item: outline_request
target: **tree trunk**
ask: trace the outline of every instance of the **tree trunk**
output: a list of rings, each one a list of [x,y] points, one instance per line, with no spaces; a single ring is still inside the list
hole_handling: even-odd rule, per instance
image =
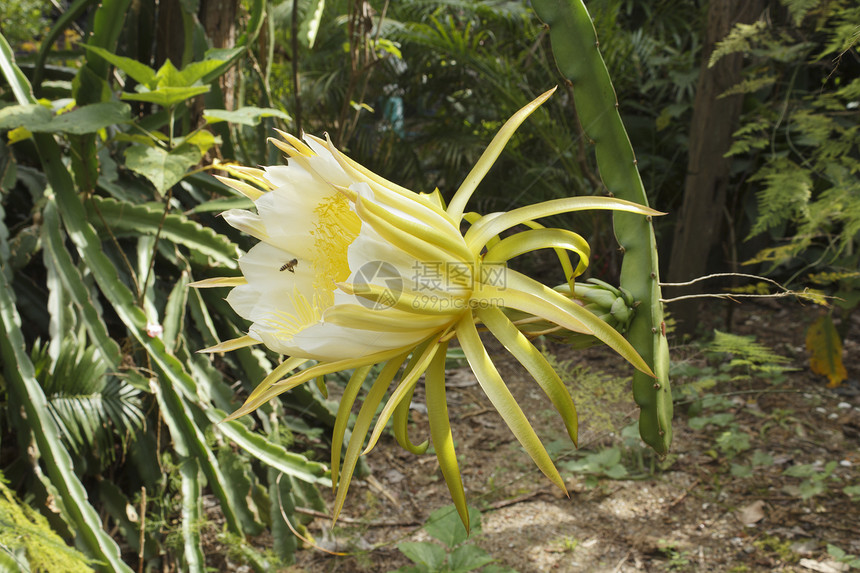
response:
[[[212,48],[231,48],[235,46],[237,36],[236,25],[239,4],[238,0],[203,0],[200,5],[200,9],[198,15],[205,31]],[[237,75],[237,66],[234,66],[218,79],[224,98],[224,108],[230,110],[236,109],[235,99]]]
[[[764,7],[764,0],[711,0],[709,7],[701,70],[697,86],[690,132],[688,164],[683,200],[675,230],[667,276],[669,282],[684,282],[708,273],[708,262],[714,248],[719,246],[722,238],[720,232],[725,213],[727,187],[729,182],[730,160],[723,157],[731,145],[733,132],[737,129],[743,98],[740,94],[720,99],[719,95],[742,80],[743,54],[722,57],[712,68],[707,65],[716,43],[724,39],[736,23],[751,23],[759,17]],[[695,328],[699,307],[698,300],[671,303],[670,310],[679,323],[679,329],[688,332]],[[679,293],[677,288],[671,291],[672,296],[700,292],[693,287]]]

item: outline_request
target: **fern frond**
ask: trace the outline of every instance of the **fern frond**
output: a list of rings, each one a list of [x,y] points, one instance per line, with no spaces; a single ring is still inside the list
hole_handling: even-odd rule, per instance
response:
[[[810,10],[816,7],[820,4],[821,0],[780,0],[780,3],[787,8],[793,20],[795,26],[799,26]]]
[[[728,55],[740,52],[747,52],[751,50],[752,46],[752,40],[761,36],[767,32],[767,25],[762,19],[752,24],[737,23],[724,40],[718,42],[709,59],[708,66],[712,67],[722,58]]]
[[[754,336],[744,336],[727,333],[715,330],[715,336],[713,341],[707,345],[706,350],[714,353],[731,355],[730,365],[734,367],[740,366],[747,367],[750,371],[774,374],[797,369],[785,365],[791,361],[787,357],[777,354],[769,347],[756,341]]]
[[[753,93],[772,85],[778,80],[777,75],[769,74],[764,76],[747,78],[720,94],[718,98],[725,98],[733,95]]]
[[[749,180],[761,180],[765,182],[765,188],[758,192],[758,204],[759,212],[757,220],[748,237],[753,237],[767,230],[799,217],[806,211],[811,197],[812,189],[812,182],[809,170],[804,169],[785,157],[778,157],[773,159],[753,176]]]

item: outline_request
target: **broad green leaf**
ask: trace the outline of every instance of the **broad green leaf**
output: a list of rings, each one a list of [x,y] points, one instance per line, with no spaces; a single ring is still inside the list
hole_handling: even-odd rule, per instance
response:
[[[485,550],[473,545],[464,545],[455,549],[449,557],[449,565],[451,573],[463,573],[474,570],[492,562],[494,559]]]
[[[206,130],[199,130],[186,137],[181,137],[174,140],[176,145],[179,146],[186,144],[194,146],[198,148],[203,155],[213,146],[221,143],[221,138]]]
[[[397,549],[416,564],[425,565],[431,571],[441,571],[446,559],[446,554],[444,548],[434,543],[428,542],[405,542],[397,545]]]
[[[164,311],[162,340],[164,340],[165,350],[169,352],[174,352],[180,335],[184,329],[184,321],[188,295],[190,290],[187,286],[189,282],[188,271],[183,271],[176,283],[171,290]]]
[[[105,49],[96,46],[88,45],[83,45],[84,48],[96,54],[124,72],[138,83],[151,88],[156,86],[154,82],[156,75],[155,70],[134,59],[116,55]]]
[[[806,347],[810,355],[810,367],[815,373],[825,376],[829,379],[828,387],[838,387],[847,376],[847,372],[842,360],[842,344],[829,313],[817,319],[809,328],[806,335]]]
[[[206,410],[206,415],[213,424],[217,424],[217,430],[247,453],[273,468],[281,472],[309,483],[315,483],[326,486],[330,485],[330,480],[325,476],[326,470],[324,465],[310,460],[299,454],[289,452],[283,447],[268,440],[263,436],[248,429],[241,423],[237,421],[222,422],[226,416],[225,412],[216,409]]]
[[[159,147],[152,147],[144,145],[135,145],[128,148],[125,153],[127,167],[148,179],[160,194],[164,194],[168,189],[180,181],[191,167],[197,164],[200,160],[202,155],[197,147],[189,145],[179,147],[169,152]]]
[[[189,87],[202,80],[206,75],[219,68],[224,62],[219,59],[210,59],[197,62],[192,62],[180,70],[173,69],[162,78],[160,69],[155,76],[159,79],[158,86],[171,87]]]
[[[224,121],[249,126],[257,126],[263,117],[280,117],[286,121],[290,121],[290,116],[283,111],[271,108],[262,108],[254,106],[246,106],[236,110],[212,109],[205,110],[203,117],[208,123],[212,124]]]
[[[131,113],[129,105],[118,102],[104,102],[84,106],[63,114],[54,117],[47,128],[39,131],[60,132],[78,135],[95,132],[112,125],[131,122]]]
[[[41,127],[49,125],[53,115],[50,109],[39,104],[24,104],[22,105],[13,105],[0,109],[0,130],[10,130],[24,126],[30,131],[40,131]]]
[[[159,87],[153,90],[136,93],[125,92],[121,94],[121,99],[127,101],[140,101],[152,103],[165,107],[170,107],[183,102],[193,97],[206,93],[210,91],[210,86],[204,85],[205,86],[182,87]]]
[[[464,542],[469,536],[453,505],[449,505],[438,509],[431,513],[423,527],[427,533],[447,546],[452,548]],[[476,534],[481,532],[481,514],[476,508],[469,506],[468,512],[471,529]]]
[[[88,9],[90,5],[95,3],[99,0],[74,0],[54,21],[50,30],[44,37],[40,38],[40,44],[39,51],[34,66],[32,78],[32,84],[38,86],[43,86],[44,67],[49,54],[53,49],[56,41],[63,33],[66,29],[70,26]]]

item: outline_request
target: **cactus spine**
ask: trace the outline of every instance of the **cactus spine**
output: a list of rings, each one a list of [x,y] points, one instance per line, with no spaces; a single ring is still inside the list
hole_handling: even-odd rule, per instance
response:
[[[573,87],[575,104],[583,129],[594,145],[600,175],[609,192],[619,198],[647,205],[647,199],[630,142],[620,117],[616,95],[600,51],[596,33],[590,16],[582,0],[534,0],[533,5],[538,17],[548,25],[555,59],[561,73]],[[615,235],[624,252],[620,283],[639,303],[628,333],[628,339],[657,375],[656,380],[638,372],[634,373],[633,388],[634,398],[641,409],[639,425],[641,438],[659,453],[666,453],[671,442],[672,401],[668,376],[669,363],[668,346],[665,338],[655,235],[650,218],[622,213],[614,213]]]

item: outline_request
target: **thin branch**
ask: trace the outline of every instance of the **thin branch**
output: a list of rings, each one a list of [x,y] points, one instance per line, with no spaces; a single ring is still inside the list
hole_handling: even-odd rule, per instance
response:
[[[812,295],[804,295],[806,290],[801,292],[791,291],[769,294],[730,293],[710,293],[687,295],[665,299],[660,298],[660,302],[667,303],[699,298],[713,298],[734,300],[738,298],[779,298],[793,296],[803,298],[804,296],[808,297]],[[829,298],[835,297],[826,297],[823,295],[816,295],[816,297]]]
[[[669,283],[663,282],[659,283],[661,287],[674,287],[689,286],[709,279],[728,277],[736,277],[756,279],[771,283],[784,291],[788,291],[788,289],[772,279],[756,275],[740,273],[715,273],[693,279],[687,282],[673,283]]]

